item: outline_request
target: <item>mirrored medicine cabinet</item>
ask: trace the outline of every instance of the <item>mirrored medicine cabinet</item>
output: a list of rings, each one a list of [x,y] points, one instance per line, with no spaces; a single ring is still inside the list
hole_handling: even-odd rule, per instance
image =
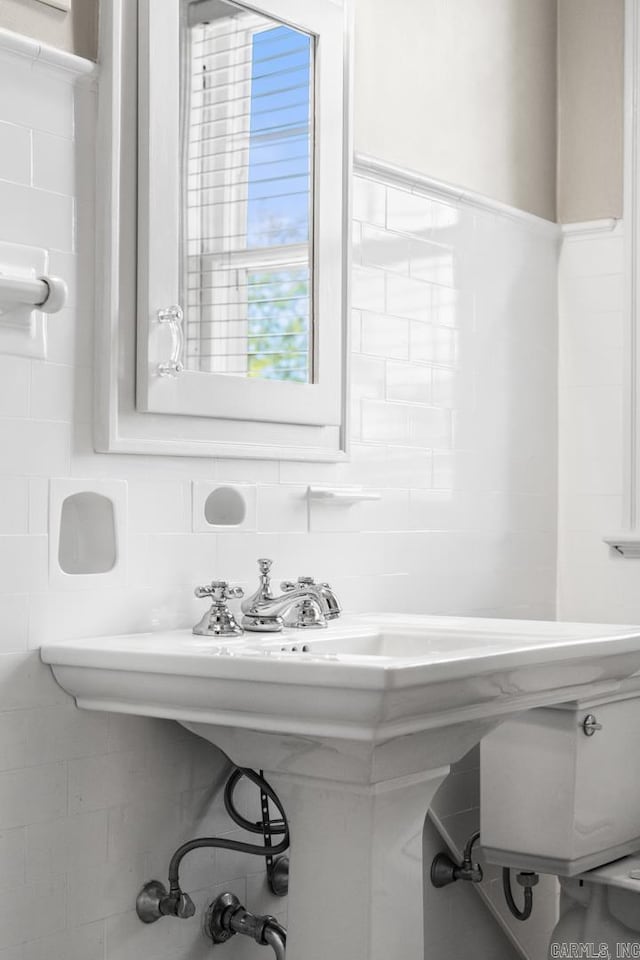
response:
[[[96,448],[104,452],[336,460],[346,456],[345,387],[350,172],[349,91],[349,30],[343,5],[333,0],[268,0],[250,5],[238,0],[107,0],[102,18],[98,132],[98,272]]]

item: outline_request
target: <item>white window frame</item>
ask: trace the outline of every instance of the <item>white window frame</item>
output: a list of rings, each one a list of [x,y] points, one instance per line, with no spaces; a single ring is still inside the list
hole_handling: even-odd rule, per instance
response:
[[[319,315],[319,384],[303,384],[224,377],[224,404],[214,404],[210,416],[172,412],[176,381],[167,379],[167,391],[158,404],[159,410],[142,411],[135,401],[149,379],[149,361],[141,379],[136,377],[136,344],[141,336],[137,298],[145,298],[137,283],[135,265],[138,258],[147,270],[144,238],[157,226],[166,233],[172,221],[178,238],[179,200],[149,205],[150,188],[139,182],[136,164],[137,105],[131,91],[138,88],[137,0],[103,0],[101,15],[101,64],[97,152],[97,289],[95,447],[100,452],[332,461],[346,460],[348,428],[346,396],[350,214],[349,193],[351,170],[350,78],[351,8],[330,0],[305,0],[302,23],[299,0],[267,0],[250,6],[309,32],[316,32],[306,20],[307,13],[326,18],[336,31],[339,15],[341,35],[338,60],[324,60],[324,71],[339,76],[340,102],[339,149],[333,139],[334,180],[336,149],[340,157],[340,178],[330,193],[325,186],[323,211],[316,197],[316,220],[334,224],[333,231],[319,230],[316,242],[322,275],[316,269],[314,279]],[[160,275],[161,289],[146,316],[155,315],[156,305],[177,302],[173,292],[179,290],[179,260],[168,261]],[[282,399],[273,402],[268,419],[260,388],[279,387]],[[167,356],[167,329],[149,331],[159,345],[155,347],[158,360]],[[146,196],[146,217],[141,226],[135,214],[140,191]],[[320,385],[330,384],[329,413],[323,412]],[[318,140],[332,142],[331,133],[324,132],[321,96]],[[164,162],[177,171],[177,152],[166,151]],[[153,151],[159,144],[152,139],[137,152]],[[164,17],[165,29],[171,28],[171,16]],[[163,96],[178,96],[165,88]],[[298,416],[303,404],[309,413]],[[318,44],[320,66],[323,47]],[[148,106],[153,111],[153,91]],[[144,4],[150,0],[139,0],[144,15]],[[141,227],[140,246],[135,245]]]

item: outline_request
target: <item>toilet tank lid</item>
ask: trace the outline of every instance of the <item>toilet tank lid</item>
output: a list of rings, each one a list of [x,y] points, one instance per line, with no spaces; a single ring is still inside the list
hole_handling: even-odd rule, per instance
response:
[[[627,856],[600,867],[579,875],[573,878],[575,880],[579,879],[589,883],[618,887],[640,893],[640,853]]]

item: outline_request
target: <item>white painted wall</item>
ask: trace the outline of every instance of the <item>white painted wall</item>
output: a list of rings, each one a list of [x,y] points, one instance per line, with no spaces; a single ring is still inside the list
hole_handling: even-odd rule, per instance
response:
[[[38,0],[0,0],[0,27],[25,35],[50,45],[93,60],[97,59],[99,0],[72,0],[70,11],[61,10]]]
[[[618,217],[622,216],[623,174],[624,0],[558,0],[558,220],[563,223],[593,220],[602,217]]]
[[[457,0],[453,3],[434,0],[357,0],[355,40],[355,137],[357,149],[406,167],[471,189],[554,220],[556,167],[556,0]]]
[[[355,195],[352,343],[353,461],[346,465],[170,459],[95,455],[91,438],[93,226],[85,141],[93,141],[93,95],[74,123],[72,87],[62,76],[22,58],[0,57],[0,239],[47,246],[53,270],[70,281],[70,306],[51,319],[48,361],[0,358],[0,960],[197,960],[208,955],[196,921],[141,927],[131,909],[142,881],[164,873],[171,849],[193,834],[229,831],[218,793],[225,766],[218,752],[168,723],[78,712],[38,660],[37,646],[56,637],[190,625],[203,612],[192,586],[218,575],[251,586],[258,556],[273,556],[283,578],[308,571],[333,582],[347,610],[405,609],[428,612],[542,617],[554,614],[556,517],[556,410],[555,232],[537,220],[501,215],[357,177]],[[47,488],[49,477],[115,477],[128,482],[128,568],[125,586],[60,591],[50,584],[47,562]],[[428,893],[427,923],[442,960],[465,955],[480,939],[489,957],[510,960],[510,950],[469,890],[461,925],[456,896]],[[190,485],[192,478],[244,482],[256,487],[256,530],[216,536],[191,532]],[[223,853],[201,853],[185,866],[185,884],[203,902],[226,885],[259,911],[282,909],[265,895],[260,863]],[[303,492],[313,482],[356,482],[383,492],[382,501],[339,511],[319,505],[308,520]],[[230,960],[264,957],[262,949],[243,940],[225,948]],[[472,777],[467,792],[456,792],[449,811],[476,803]]]
[[[433,0],[400,0],[391,7],[386,0],[356,0],[355,64],[356,148],[564,223],[622,215],[623,65],[624,0],[486,0],[481,5],[471,0],[444,3]]]

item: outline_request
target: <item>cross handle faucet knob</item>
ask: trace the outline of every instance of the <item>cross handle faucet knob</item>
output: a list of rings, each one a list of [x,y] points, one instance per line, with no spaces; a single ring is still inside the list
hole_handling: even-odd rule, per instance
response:
[[[243,631],[236,621],[234,615],[226,605],[229,600],[244,597],[244,590],[239,587],[230,587],[227,581],[213,581],[208,585],[196,587],[194,592],[196,597],[211,600],[211,606],[193,629],[193,634],[210,637],[229,637],[242,635]]]
[[[285,592],[289,592],[300,586],[316,586],[315,578],[308,576],[303,576],[298,578],[297,583],[290,581],[283,581],[281,584],[281,589]]]
[[[196,587],[194,592],[196,597],[201,598],[210,598],[214,604],[223,604],[232,599],[242,598],[244,595],[244,590],[240,587],[230,587],[227,581],[213,581],[208,585]]]

